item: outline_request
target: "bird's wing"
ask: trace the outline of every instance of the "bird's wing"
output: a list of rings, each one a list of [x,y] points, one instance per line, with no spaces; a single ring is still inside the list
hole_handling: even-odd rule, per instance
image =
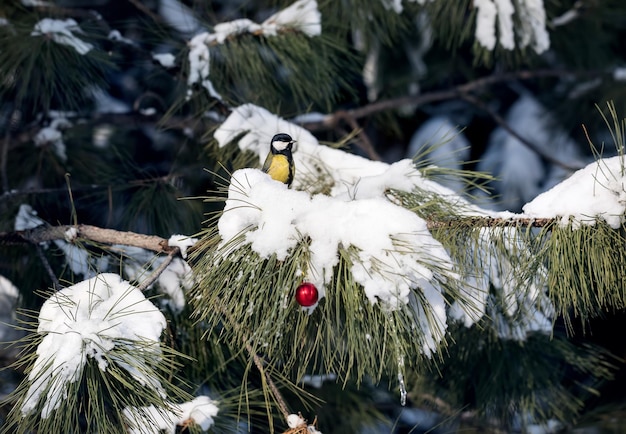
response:
[[[267,156],[262,168],[262,171],[267,173],[270,167],[272,159],[272,155],[270,151]]]

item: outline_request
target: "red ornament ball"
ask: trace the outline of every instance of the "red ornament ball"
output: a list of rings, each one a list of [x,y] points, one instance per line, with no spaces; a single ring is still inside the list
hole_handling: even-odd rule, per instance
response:
[[[297,287],[295,296],[296,300],[301,306],[305,307],[309,307],[315,304],[318,300],[319,296],[317,288],[312,283],[308,282],[304,282]]]

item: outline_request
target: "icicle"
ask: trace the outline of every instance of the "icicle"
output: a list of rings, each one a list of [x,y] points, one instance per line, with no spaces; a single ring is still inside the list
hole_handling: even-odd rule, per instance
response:
[[[407,391],[406,388],[402,372],[399,372],[398,375],[399,386],[400,394],[400,403],[403,408],[406,404]]]
[[[404,357],[399,355],[398,360],[398,372],[397,376],[399,384],[400,398],[400,402],[401,406],[405,406],[406,404],[407,392],[403,374],[404,370]]]
[[[403,408],[406,404],[407,392],[405,383],[404,378],[404,369],[405,363],[404,352],[399,340],[394,316],[393,316],[392,312],[388,312],[388,316],[389,324],[391,328],[391,332],[390,334],[393,340],[393,346],[397,356],[397,360],[398,372],[397,376],[399,384],[400,398],[400,403]]]

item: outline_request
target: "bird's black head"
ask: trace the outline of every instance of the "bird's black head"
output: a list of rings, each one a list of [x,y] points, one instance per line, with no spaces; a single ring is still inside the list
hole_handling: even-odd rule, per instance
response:
[[[274,135],[271,141],[271,151],[274,153],[280,153],[286,151],[291,151],[293,146],[295,142],[290,135],[283,133],[278,134]]]

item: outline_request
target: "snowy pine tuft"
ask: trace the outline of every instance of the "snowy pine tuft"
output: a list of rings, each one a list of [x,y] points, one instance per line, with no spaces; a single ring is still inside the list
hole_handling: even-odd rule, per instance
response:
[[[279,260],[284,260],[295,246],[304,238],[310,239],[310,269],[306,278],[318,287],[320,297],[324,295],[324,285],[332,281],[333,269],[339,262],[339,248],[357,248],[357,258],[351,268],[355,280],[363,286],[366,295],[371,303],[383,302],[385,306],[393,309],[409,303],[410,288],[430,286],[436,271],[450,271],[452,267],[449,257],[442,246],[430,234],[424,221],[414,213],[381,197],[351,200],[323,195],[310,196],[307,192],[291,190],[257,169],[241,169],[233,174],[223,215],[217,224],[225,247],[230,240],[245,232],[245,240],[260,257],[265,258],[275,254]],[[428,301],[442,314],[440,321],[445,322],[443,300],[439,291],[429,291]]]
[[[316,0],[299,0],[291,5],[266,19],[263,23],[259,24],[244,18],[222,23],[215,25],[212,32],[204,32],[195,36],[188,42],[189,50],[188,58],[189,66],[189,72],[187,81],[189,87],[188,96],[191,96],[191,86],[197,83],[206,89],[213,98],[222,99],[214,87],[209,77],[210,73],[210,47],[215,45],[222,44],[228,39],[243,34],[250,34],[268,36],[275,36],[284,31],[291,30],[298,31],[310,37],[320,36],[321,32],[321,17]]]
[[[35,24],[30,36],[42,36],[51,38],[55,43],[68,46],[72,48],[81,55],[87,54],[94,46],[77,37],[75,33],[83,33],[76,21],[72,19],[61,20],[49,18],[45,18]]]
[[[180,404],[169,403],[171,410],[165,410],[152,405],[147,407],[138,408],[130,407],[124,409],[124,415],[129,424],[128,429],[128,434],[151,434],[164,432],[169,433],[176,433],[176,427],[187,427],[191,425],[196,425],[203,431],[208,430],[214,423],[214,418],[218,413],[217,403],[206,396],[199,396],[191,401]]]
[[[236,139],[239,148],[243,151],[253,152],[258,155],[260,167],[269,151],[270,141],[274,134],[281,132],[287,133],[297,141],[293,155],[296,171],[293,187],[297,189],[310,189],[312,181],[318,179],[320,172],[330,179],[330,196],[354,199],[383,196],[384,190],[393,189],[409,192],[415,187],[449,198],[455,202],[462,201],[453,191],[423,177],[415,168],[412,159],[405,159],[391,165],[380,161],[375,161],[337,149],[319,145],[318,140],[307,130],[276,115],[261,107],[251,104],[245,104],[234,109],[228,117],[214,133],[214,138],[220,147],[224,147]]]
[[[507,50],[514,50],[517,44],[521,48],[531,46],[538,55],[550,48],[550,39],[546,27],[546,13],[542,0],[524,0],[516,2],[509,0],[474,0],[473,4],[477,11],[476,15],[475,36],[479,44],[488,50],[493,51],[497,44]],[[517,14],[517,19],[512,18]]]
[[[146,362],[155,363],[161,358],[160,337],[166,325],[166,318],[152,303],[145,298],[142,292],[115,274],[105,273],[56,292],[45,302],[40,310],[38,332],[43,338],[36,351],[37,358],[28,376],[29,388],[21,408],[24,417],[41,407],[41,418],[46,418],[59,407],[67,395],[69,384],[80,381],[85,366],[89,359],[93,359],[101,371],[106,371],[111,363],[115,363],[130,374],[139,383],[160,393],[163,388],[156,376],[151,376]],[[123,358],[115,353],[121,350],[125,354]]]
[[[260,164],[268,153],[270,137],[277,132],[286,132],[298,141],[294,156],[296,166],[295,189],[289,189],[258,170],[246,169],[236,171],[232,176],[226,207],[218,225],[225,256],[234,244],[229,241],[243,235],[243,239],[262,259],[273,255],[284,260],[303,238],[310,240],[310,269],[305,277],[317,286],[322,298],[325,294],[326,286],[332,283],[332,269],[337,265],[339,249],[355,248],[358,253],[350,266],[353,277],[363,288],[368,301],[392,308],[412,303],[410,295],[412,290],[424,295],[425,306],[416,306],[420,316],[424,315],[423,307],[434,314],[438,328],[446,330],[446,309],[437,277],[445,276],[460,283],[464,301],[453,304],[449,315],[469,327],[493,308],[487,296],[492,285],[502,290],[510,304],[505,306],[499,332],[503,337],[522,339],[532,330],[550,331],[553,308],[543,295],[543,273],[534,282],[516,274],[515,264],[500,261],[496,245],[505,247],[514,258],[527,251],[515,230],[506,231],[501,228],[484,228],[475,255],[491,258],[480,262],[475,275],[461,277],[452,272],[453,264],[447,252],[431,235],[424,220],[390,200],[385,193],[389,189],[410,193],[417,190],[450,202],[458,215],[511,219],[519,215],[508,212],[491,212],[470,205],[452,191],[423,177],[409,158],[392,164],[372,161],[340,150],[320,145],[311,133],[252,104],[246,104],[235,109],[213,136],[221,147],[236,140],[240,149],[256,153]],[[317,168],[331,180],[328,194],[311,194],[305,191],[309,186]],[[525,319],[519,329],[510,329],[506,318],[515,316]],[[425,354],[434,348],[438,341],[435,334],[426,337]],[[515,295],[515,288],[526,288],[525,292]],[[462,303],[472,299],[470,310]],[[424,321],[422,329],[429,330]]]

